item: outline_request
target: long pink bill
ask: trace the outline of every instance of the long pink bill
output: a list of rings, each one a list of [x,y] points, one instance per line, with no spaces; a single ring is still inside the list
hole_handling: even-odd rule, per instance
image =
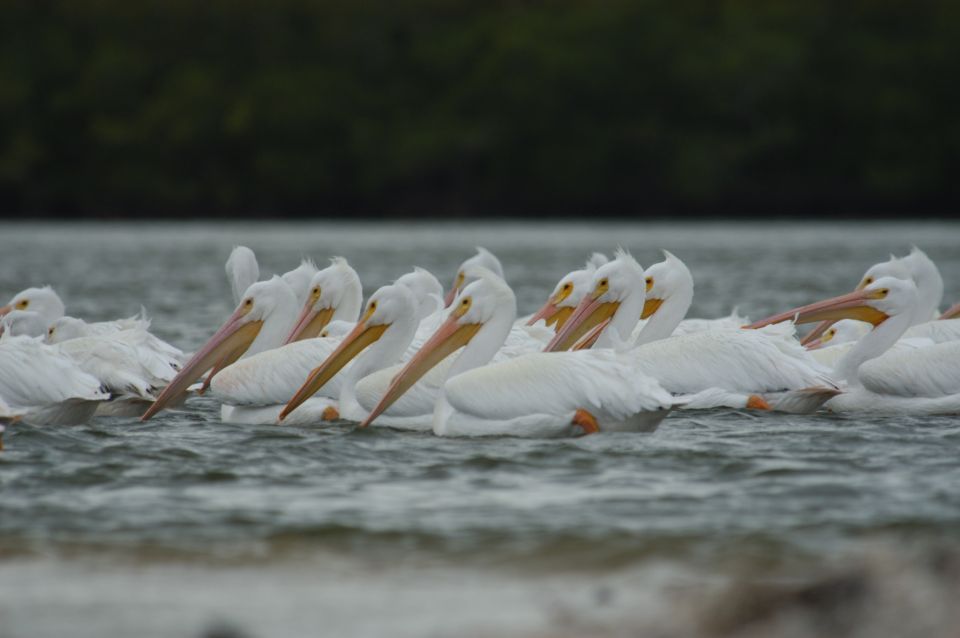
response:
[[[393,379],[386,393],[367,418],[361,423],[361,427],[366,427],[371,423],[431,369],[459,348],[465,346],[481,327],[480,323],[459,324],[456,316],[450,316],[408,362],[404,367]]]
[[[233,357],[237,358],[248,349],[262,327],[262,321],[258,320],[253,321],[245,320],[247,310],[242,304],[217,332],[211,338],[190,360],[163,391],[140,419],[146,421],[170,404],[183,396],[191,384],[201,377],[203,373],[227,359]]]
[[[888,315],[870,306],[869,302],[877,298],[874,294],[866,290],[857,291],[786,311],[748,325],[746,328],[753,329],[793,319],[797,324],[828,320],[837,320],[847,318],[866,321],[874,325],[878,325],[888,318]]]

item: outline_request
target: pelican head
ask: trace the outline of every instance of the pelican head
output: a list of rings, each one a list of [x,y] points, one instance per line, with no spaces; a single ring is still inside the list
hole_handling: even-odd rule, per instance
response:
[[[492,272],[502,279],[504,278],[502,266],[499,260],[493,253],[482,247],[476,247],[477,254],[464,261],[458,269],[454,282],[444,300],[445,307],[450,307],[454,299],[467,283],[470,283],[469,272],[475,267],[482,267]]]
[[[0,336],[4,336],[14,337],[18,336],[37,337],[43,337],[46,331],[46,324],[41,315],[35,312],[20,310],[14,310],[9,312],[0,318]]]
[[[589,332],[596,338],[604,331],[614,316],[627,301],[637,299],[639,303],[635,317],[626,317],[634,325],[641,311],[645,294],[645,282],[643,269],[630,254],[622,250],[618,250],[614,259],[596,270],[587,288],[588,292],[582,299],[567,322],[546,347],[544,351],[555,351],[568,350]],[[632,330],[632,325],[626,329]]]
[[[405,274],[398,278],[394,283],[408,287],[418,301],[418,317],[421,319],[444,307],[443,302],[443,289],[438,279],[431,273],[425,269],[416,266],[413,271]]]
[[[861,338],[869,330],[871,326],[863,322],[850,319],[844,319],[836,322],[818,338],[809,342],[804,346],[809,350],[813,350],[828,346],[832,346],[844,343],[854,342]]]
[[[606,257],[600,253],[594,253],[587,262],[584,268],[570,272],[558,282],[544,305],[528,320],[527,325],[532,325],[542,319],[547,326],[554,326],[555,330],[560,330],[569,318],[575,308],[580,302],[586,293],[594,273],[598,267],[608,263]]]
[[[308,258],[303,258],[298,267],[285,273],[280,277],[291,287],[297,298],[298,303],[303,304],[306,299],[312,283],[312,279],[318,271],[317,266]]]
[[[409,335],[411,339],[417,322],[410,320],[417,315],[418,303],[411,290],[404,285],[392,284],[380,288],[371,297],[364,312],[353,329],[323,363],[312,371],[306,381],[284,408],[279,417],[281,421],[291,412],[317,392],[345,366],[370,346],[382,338],[387,331],[396,324],[409,325]]]
[[[431,369],[454,352],[469,345],[485,327],[494,329],[487,332],[488,344],[499,347],[506,338],[516,314],[516,299],[511,289],[498,275],[483,267],[470,267],[465,274],[473,281],[466,285],[451,305],[447,319],[424,344],[393,379],[386,393],[361,426],[365,428]],[[496,349],[487,353],[491,358]]]
[[[80,319],[72,317],[64,316],[52,322],[46,330],[45,342],[49,344],[54,344],[73,339],[88,336],[90,335],[89,324]]]
[[[65,306],[55,291],[49,286],[26,289],[17,294],[6,306],[0,307],[0,317],[14,310],[37,312],[45,322],[51,322],[65,314]]]
[[[678,258],[668,251],[664,250],[664,260],[649,267],[645,272],[645,285],[646,295],[641,319],[646,319],[658,311],[664,302],[680,295],[688,296],[687,305],[692,298],[693,286],[693,277],[686,265]]]
[[[215,374],[253,349],[254,343],[266,323],[274,316],[281,316],[286,309],[296,309],[296,300],[293,291],[278,275],[269,280],[254,283],[245,292],[243,298],[233,313],[204,346],[199,349],[164,390],[140,419],[146,421],[172,401],[180,397],[192,383],[202,376],[205,371],[213,369],[207,380],[207,384]]]
[[[749,325],[748,328],[756,328],[793,319],[797,324],[829,320],[852,319],[867,322],[875,328],[891,317],[912,311],[917,301],[917,289],[912,280],[884,276],[850,293],[786,311]]]
[[[359,276],[344,258],[338,257],[331,260],[331,265],[313,275],[308,290],[308,294],[298,318],[285,343],[316,337],[331,320],[338,319],[355,320],[360,310],[362,302],[362,286]]]

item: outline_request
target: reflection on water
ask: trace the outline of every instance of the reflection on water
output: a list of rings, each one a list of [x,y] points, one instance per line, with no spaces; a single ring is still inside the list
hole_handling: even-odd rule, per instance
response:
[[[312,634],[321,626],[331,635],[573,635],[956,635],[957,552],[960,548],[960,422],[955,418],[759,417],[733,411],[671,415],[655,434],[606,435],[566,441],[452,440],[379,430],[359,432],[347,427],[243,427],[219,424],[216,404],[199,398],[188,412],[168,412],[148,423],[106,418],[78,428],[13,427],[0,469],[0,636],[198,635],[207,628],[253,636]],[[29,285],[54,283],[73,314],[97,320],[135,313],[142,303],[154,318],[154,331],[188,351],[203,342],[231,309],[222,265],[232,245],[243,242],[257,251],[263,273],[288,270],[304,255],[319,261],[343,253],[358,268],[368,293],[416,264],[429,268],[446,284],[475,244],[497,252],[525,312],[538,307],[557,279],[594,251],[624,245],[646,266],[666,247],[689,263],[697,282],[694,316],[719,316],[734,307],[754,317],[852,287],[869,264],[918,244],[939,264],[946,283],[946,303],[960,299],[958,225],[688,225],[369,226],[3,227],[0,233],[0,301]],[[927,621],[902,632],[903,620],[920,610]],[[879,608],[891,613],[869,616],[859,611]]]

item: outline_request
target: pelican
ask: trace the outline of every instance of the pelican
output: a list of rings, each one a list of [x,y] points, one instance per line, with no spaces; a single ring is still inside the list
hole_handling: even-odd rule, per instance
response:
[[[865,412],[885,414],[959,414],[960,408],[960,341],[951,341],[914,349],[890,350],[915,320],[922,296],[912,280],[886,276],[879,278],[851,293],[784,312],[751,325],[757,327],[792,319],[801,323],[849,318],[867,322],[873,326],[838,362],[834,371],[835,377],[845,382],[844,392],[826,403],[827,409],[837,412]]]
[[[95,329],[95,325],[70,317],[61,317],[48,328],[45,339],[47,344],[56,346],[59,352],[73,360],[81,369],[95,377],[111,396],[111,400],[98,405],[97,416],[135,416],[141,414],[156,398],[157,392],[175,378],[184,359],[183,353],[148,332],[149,320],[144,318],[147,327],[140,326],[103,334]]]
[[[911,327],[937,318],[939,306],[943,296],[943,281],[938,269],[925,253],[917,247],[913,247],[909,255],[899,258],[891,255],[888,261],[875,264],[867,270],[855,290],[859,290],[883,277],[892,277],[900,279],[911,279],[917,287],[918,295],[917,304],[912,310]],[[802,339],[801,343],[805,345],[821,336],[833,322],[825,321],[818,325]]]
[[[719,329],[670,336],[689,308],[693,293],[693,279],[683,262],[668,253],[665,261],[638,275],[634,270],[629,277],[615,276],[609,265],[597,269],[591,284],[592,290],[548,347],[551,351],[568,349],[583,337],[597,339],[594,348],[615,347],[637,372],[654,377],[666,390],[683,399],[687,408],[721,407],[771,409],[782,411],[812,411],[837,392],[826,367],[819,364],[794,340],[785,338],[784,329],[775,329],[760,333],[754,331]],[[634,341],[632,333],[639,314],[648,320]],[[651,293],[648,299],[645,294],[648,285]]]
[[[484,267],[502,278],[504,277],[502,266],[498,258],[488,250],[480,246],[476,247],[477,254],[469,258],[462,263],[458,269],[451,287],[444,300],[445,307],[449,307],[452,302],[461,289],[468,283],[467,272],[474,267]]]
[[[83,371],[74,361],[60,353],[57,349],[28,336],[6,338],[0,345],[0,393],[10,412],[22,418],[24,422],[42,425],[71,425],[84,423],[92,417],[100,403],[110,398],[97,379]]]
[[[516,302],[513,292],[500,277],[487,269],[477,267],[464,274],[475,279],[459,293],[445,322],[391,382],[390,387],[360,426],[365,427],[373,422],[428,371],[457,350],[463,349],[449,367],[446,380],[441,387],[431,419],[434,433],[441,436],[566,436],[582,431],[590,432],[626,429],[651,430],[665,417],[672,405],[672,399],[654,380],[634,372],[619,362],[613,352],[535,353],[488,365],[508,335],[516,318]]]
[[[244,356],[248,356],[279,346],[289,333],[292,320],[297,311],[297,299],[292,289],[281,277],[276,276],[269,280],[255,283],[248,288],[243,299],[229,318],[205,345],[185,364],[177,375],[160,394],[154,403],[141,417],[141,421],[146,421],[173,401],[182,398],[192,384],[211,368],[223,369]]]

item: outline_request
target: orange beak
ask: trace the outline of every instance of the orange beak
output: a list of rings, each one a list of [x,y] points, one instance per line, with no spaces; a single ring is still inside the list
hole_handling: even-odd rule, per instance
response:
[[[481,323],[458,324],[459,317],[451,315],[394,378],[384,396],[360,427],[366,427],[371,423],[431,369],[452,353],[464,346],[474,337],[482,325]]]
[[[317,337],[331,320],[336,309],[331,307],[318,310],[314,309],[312,301],[308,301],[304,306],[300,314],[296,323],[284,343],[286,344],[301,340]]]
[[[262,320],[249,321],[245,319],[247,311],[242,304],[214,335],[190,360],[163,391],[140,419],[145,422],[170,403],[184,394],[189,386],[205,372],[212,367],[216,367],[214,374],[221,368],[240,357],[250,347],[263,325]]]
[[[544,352],[568,350],[572,347],[593,329],[612,317],[619,307],[620,302],[602,302],[592,296],[586,296],[578,305],[569,319],[544,349]],[[598,338],[607,324],[594,336],[594,341]]]
[[[10,313],[13,309],[12,305],[9,304],[4,306],[0,307],[0,317],[4,316]]]

